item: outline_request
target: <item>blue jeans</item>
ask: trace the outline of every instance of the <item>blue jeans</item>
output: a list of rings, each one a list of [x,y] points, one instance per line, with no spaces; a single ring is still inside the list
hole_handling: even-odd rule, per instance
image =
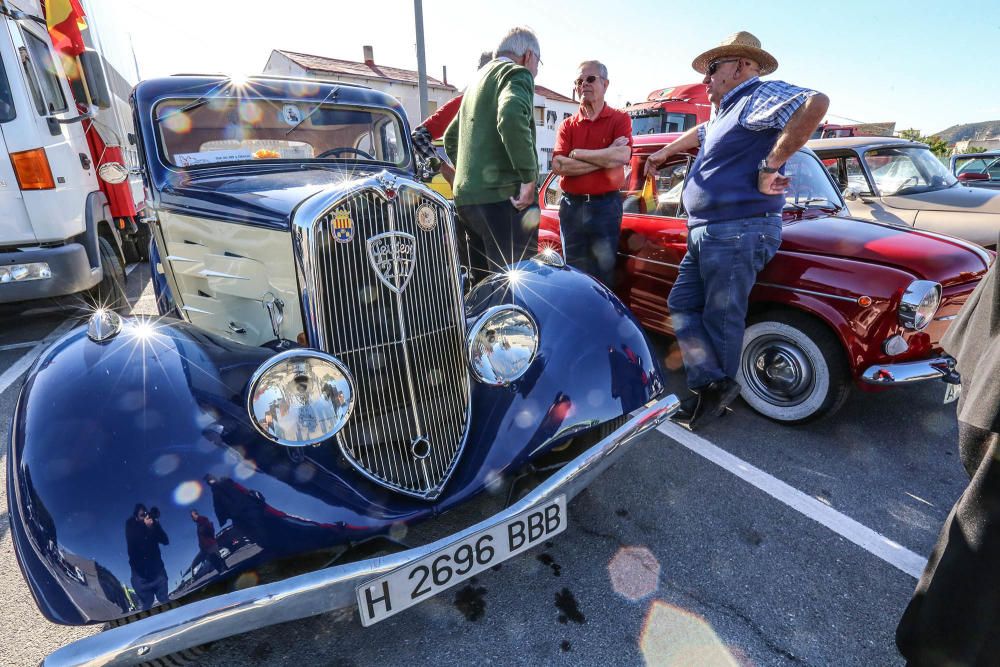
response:
[[[564,254],[568,264],[597,278],[612,290],[615,282],[615,269],[621,225],[623,199],[617,192],[612,195],[593,199],[589,202],[579,198],[563,196],[560,203],[559,215]]]
[[[154,600],[160,604],[164,604],[169,601],[168,592],[168,581],[165,571],[162,571],[152,578],[148,579],[133,571],[131,575],[131,583],[140,603],[140,608],[144,611],[150,609],[154,604]]]
[[[755,282],[757,274],[774,256],[780,244],[781,232],[781,216],[777,215],[712,223],[689,230],[687,252],[680,265],[678,277],[668,297],[668,305],[685,366],[688,386],[697,389],[725,377],[735,379],[739,370],[749,294]]]

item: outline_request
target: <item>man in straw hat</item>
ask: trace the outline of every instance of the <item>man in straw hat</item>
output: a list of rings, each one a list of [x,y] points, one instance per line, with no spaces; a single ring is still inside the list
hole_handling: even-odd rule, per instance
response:
[[[786,161],[803,146],[826,113],[829,102],[825,95],[779,81],[761,81],[759,77],[774,72],[779,64],[751,33],[740,31],[694,59],[692,67],[703,75],[714,110],[712,119],[686,132],[671,144],[649,156],[644,172],[652,176],[670,155],[699,148],[683,192],[683,203],[688,215],[688,248],[667,301],[693,395],[684,401],[674,418],[694,428],[712,418],[720,416],[741,391],[736,379],[740,362],[749,294],[758,273],[775,254],[780,243],[784,189],[790,181],[781,171]]]

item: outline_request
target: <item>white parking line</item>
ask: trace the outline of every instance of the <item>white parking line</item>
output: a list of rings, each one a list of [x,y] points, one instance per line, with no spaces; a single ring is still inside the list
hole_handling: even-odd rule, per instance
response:
[[[26,371],[48,345],[78,323],[76,319],[68,319],[56,327],[50,334],[40,341],[28,352],[19,359],[0,375],[0,395]]]
[[[912,577],[919,578],[927,562],[924,558],[871,529],[718,447],[705,439],[673,423],[665,423],[658,427],[659,431],[695,453],[716,464],[783,503],[826,527]]]

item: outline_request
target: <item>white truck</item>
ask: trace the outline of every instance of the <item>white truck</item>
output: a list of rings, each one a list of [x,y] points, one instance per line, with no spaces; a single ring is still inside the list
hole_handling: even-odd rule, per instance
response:
[[[56,49],[45,20],[44,7],[36,0],[0,0],[0,237],[0,304],[87,292],[86,302],[117,308],[125,306],[124,271],[125,262],[144,259],[148,248],[148,228],[142,220],[143,186],[137,174],[138,158],[128,96],[137,79],[135,67],[122,66],[122,48],[114,65],[108,57],[126,34],[111,27],[113,15],[101,15],[97,4],[72,3],[86,12],[86,27],[78,31],[86,50],[73,56]],[[50,12],[61,3],[48,2]]]

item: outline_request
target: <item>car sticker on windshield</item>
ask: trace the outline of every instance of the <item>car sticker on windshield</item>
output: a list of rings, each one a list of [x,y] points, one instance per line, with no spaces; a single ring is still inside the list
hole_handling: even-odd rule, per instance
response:
[[[213,150],[190,153],[179,153],[172,156],[175,164],[182,167],[204,164],[249,160],[253,157],[249,150],[241,149],[230,149],[226,150]]]
[[[281,111],[281,116],[283,121],[290,126],[294,126],[300,123],[302,119],[301,113],[298,107],[293,104],[284,104]]]
[[[434,230],[438,223],[437,215],[434,209],[430,205],[424,204],[417,208],[417,224],[420,229],[428,232]]]
[[[334,220],[333,235],[335,240],[340,243],[349,243],[354,237],[354,223],[350,215],[350,209],[337,209],[334,213]]]

